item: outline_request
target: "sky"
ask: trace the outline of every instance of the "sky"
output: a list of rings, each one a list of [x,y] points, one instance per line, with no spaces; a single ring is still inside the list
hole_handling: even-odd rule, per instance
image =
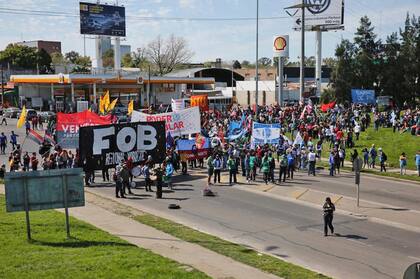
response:
[[[159,35],[167,37],[172,34],[185,38],[194,54],[190,62],[214,61],[218,57],[224,61],[237,60],[255,61],[256,0],[118,0],[118,4],[126,7],[127,23],[127,35],[122,44],[131,44],[132,50],[144,46]],[[63,53],[73,50],[83,54],[84,50],[83,37],[80,33],[79,10],[78,0],[0,0],[0,49],[4,49],[9,43],[25,40],[52,40],[61,41]],[[323,32],[323,57],[332,57],[336,46],[342,38],[352,39],[361,17],[367,15],[371,20],[380,38],[385,39],[387,35],[403,26],[407,12],[420,16],[420,0],[345,0],[345,31]],[[300,33],[292,29],[293,19],[286,14],[284,7],[295,4],[297,0],[259,0],[260,17],[264,18],[276,17],[259,21],[259,57],[272,57],[272,41],[274,35],[290,35],[290,60],[296,60],[300,52]],[[41,16],[26,14],[9,14],[8,9],[37,10],[67,13],[71,16]],[[306,56],[315,55],[315,32],[306,32]],[[94,40],[90,36],[86,40],[86,55],[94,56]],[[190,18],[212,19],[219,18],[248,18],[251,20],[204,20],[194,21]],[[145,20],[138,17],[182,18],[186,20],[173,21],[167,19],[155,20]],[[115,4],[116,0],[101,1],[101,3]]]

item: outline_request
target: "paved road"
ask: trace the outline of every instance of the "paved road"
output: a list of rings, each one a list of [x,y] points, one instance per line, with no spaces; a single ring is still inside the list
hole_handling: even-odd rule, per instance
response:
[[[409,264],[420,260],[420,235],[415,233],[371,222],[364,219],[335,214],[336,231],[343,236],[323,238],[322,233],[322,216],[319,209],[272,198],[226,186],[217,187],[218,197],[212,198],[205,198],[200,195],[205,182],[194,176],[188,176],[185,182],[178,183],[177,192],[164,195],[168,199],[156,201],[152,196],[136,196],[126,202],[136,206],[142,206],[152,211],[157,211],[174,220],[233,241],[242,243],[266,252],[337,278],[401,278],[403,271]],[[379,202],[401,207],[420,210],[420,188],[417,184],[367,177],[362,177],[361,198],[366,200]],[[295,181],[289,184],[353,197],[355,188],[351,175],[345,173],[339,177],[331,178],[325,176],[309,177],[303,174],[298,174]],[[37,145],[27,139],[23,147],[25,151],[38,151]],[[114,191],[112,187],[100,187],[92,189],[113,197]],[[9,135],[11,130],[17,130],[14,119],[8,127],[0,126],[0,130]],[[177,211],[169,211],[166,206],[174,201],[181,204],[182,209]],[[1,154],[0,163],[7,162],[7,157]],[[24,129],[20,129],[21,143],[24,137]],[[143,190],[137,189],[136,193],[143,195]]]
[[[205,183],[196,176],[190,176],[183,182],[177,182],[177,192],[165,194],[166,200],[156,200],[140,189],[134,191],[139,195],[126,200],[126,203],[144,208],[152,212],[158,212],[171,219],[227,239],[248,245],[259,250],[275,255],[284,259],[337,278],[400,278],[408,265],[420,260],[420,234],[372,222],[365,219],[345,216],[336,213],[334,222],[337,231],[341,236],[324,238],[322,228],[322,214],[320,209],[277,199],[226,186],[215,187],[219,195],[213,198],[205,198],[200,195]],[[110,196],[114,196],[114,189],[110,187],[98,187],[90,189]],[[168,210],[167,205],[174,202],[179,203],[183,209],[175,211]]]

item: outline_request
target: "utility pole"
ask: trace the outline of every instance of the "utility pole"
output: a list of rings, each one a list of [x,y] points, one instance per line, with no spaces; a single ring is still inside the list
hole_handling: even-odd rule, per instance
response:
[[[304,71],[305,67],[304,63],[305,53],[305,9],[308,8],[313,7],[317,7],[320,5],[314,4],[308,4],[304,3],[307,1],[303,0],[302,0],[301,4],[294,5],[294,6],[287,7],[284,9],[301,9],[301,18],[296,21],[297,24],[300,25],[301,31],[301,42],[300,73],[300,98],[301,102],[303,100],[304,88],[305,85],[304,80]]]
[[[1,98],[2,106],[4,109],[4,75],[3,77],[4,71],[4,67],[2,62],[1,65],[1,94],[2,92]]]
[[[258,76],[259,70],[258,64],[259,54],[259,0],[257,0],[256,15],[256,75],[255,79],[256,83],[255,100],[256,109],[256,113],[258,113],[258,100],[259,90],[258,86],[259,80],[259,74]]]

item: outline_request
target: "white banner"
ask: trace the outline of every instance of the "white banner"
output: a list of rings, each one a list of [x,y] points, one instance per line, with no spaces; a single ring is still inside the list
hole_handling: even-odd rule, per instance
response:
[[[149,122],[166,121],[166,133],[170,132],[172,136],[178,136],[192,134],[201,132],[201,120],[200,114],[199,107],[193,107],[176,112],[165,113],[159,114],[147,114],[140,112],[136,111],[132,111],[131,122]]]
[[[184,100],[182,99],[172,99],[171,103],[171,107],[173,112],[177,112],[182,110],[186,108],[185,107]]]
[[[330,28],[334,28],[343,24],[344,24],[343,12],[344,6],[344,0],[307,0],[306,3],[315,6],[306,8],[305,13],[305,30],[310,30],[314,27],[318,26],[322,26],[326,29]],[[295,23],[294,28],[299,30],[301,27],[301,8],[294,16]]]

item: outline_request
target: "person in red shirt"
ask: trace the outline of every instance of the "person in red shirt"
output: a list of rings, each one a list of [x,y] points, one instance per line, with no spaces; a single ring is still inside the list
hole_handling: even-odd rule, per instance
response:
[[[344,133],[340,130],[338,130],[336,135],[337,141],[341,141],[342,137],[343,139]]]
[[[134,166],[133,164],[133,160],[132,157],[128,157],[127,162],[126,160],[127,167],[129,171],[130,175],[130,182],[134,181],[133,180],[133,177],[132,172],[131,172]]]

